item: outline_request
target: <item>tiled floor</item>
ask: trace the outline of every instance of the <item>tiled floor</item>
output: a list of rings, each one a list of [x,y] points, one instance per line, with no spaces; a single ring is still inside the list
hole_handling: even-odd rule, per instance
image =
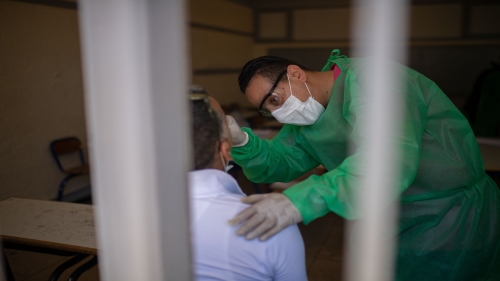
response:
[[[309,281],[314,281],[327,280],[332,281],[341,280],[344,220],[334,214],[329,214],[324,217],[318,219],[306,226],[300,223],[299,228],[303,236],[306,252],[306,263]],[[28,281],[47,280],[54,269],[59,265],[70,258],[45,254],[35,253],[17,250],[11,250],[7,249],[5,252],[14,274],[16,281]],[[78,280],[84,281],[99,280],[98,271],[98,265],[90,270],[82,274]],[[88,258],[71,268],[64,273],[59,280],[68,280],[69,275],[78,267],[90,259]],[[248,194],[254,193],[254,186],[248,183],[241,182],[242,190]],[[266,186],[260,185],[262,191],[266,191]]]

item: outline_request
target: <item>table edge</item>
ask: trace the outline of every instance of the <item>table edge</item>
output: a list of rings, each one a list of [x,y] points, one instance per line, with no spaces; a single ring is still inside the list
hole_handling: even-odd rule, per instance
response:
[[[19,244],[33,246],[41,247],[49,249],[59,250],[77,253],[93,255],[97,255],[97,248],[92,248],[67,244],[64,244],[46,241],[37,240],[26,238],[17,237],[5,235],[0,235],[2,241],[6,242]]]

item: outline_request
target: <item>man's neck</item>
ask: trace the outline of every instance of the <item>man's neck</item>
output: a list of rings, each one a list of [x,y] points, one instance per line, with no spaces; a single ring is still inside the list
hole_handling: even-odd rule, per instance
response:
[[[308,78],[306,82],[310,88],[313,96],[316,100],[326,108],[328,104],[333,86],[334,82],[334,75],[333,71],[321,72],[312,72],[308,73]]]

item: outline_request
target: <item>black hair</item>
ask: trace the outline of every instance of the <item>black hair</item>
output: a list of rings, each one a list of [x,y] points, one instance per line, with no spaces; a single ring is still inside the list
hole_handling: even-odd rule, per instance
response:
[[[305,70],[309,71],[311,70],[298,64],[294,62],[284,58],[273,56],[262,56],[251,60],[246,63],[243,67],[238,78],[239,87],[242,93],[245,93],[249,83],[255,75],[259,75],[267,79],[270,83],[274,83],[277,78],[278,78],[279,74],[286,70],[289,65],[296,65]],[[286,80],[286,76],[284,75],[281,80]]]
[[[211,108],[207,100],[200,99],[200,100],[191,100],[192,118],[192,136],[195,165],[194,170],[197,170],[209,168],[213,165],[214,155],[216,152],[217,146],[221,139],[223,134],[223,121],[217,112]]]

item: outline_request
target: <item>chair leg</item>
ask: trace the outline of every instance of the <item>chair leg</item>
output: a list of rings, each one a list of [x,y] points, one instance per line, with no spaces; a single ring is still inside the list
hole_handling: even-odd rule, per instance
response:
[[[15,279],[9,263],[8,262],[7,257],[3,249],[2,248],[3,258],[3,268],[6,280],[9,281],[15,281]]]
[[[80,254],[79,254],[68,260],[56,268],[51,275],[48,280],[51,281],[57,281],[62,273],[66,270],[79,262],[89,256],[88,255]]]
[[[81,274],[82,274],[86,271],[97,265],[97,256],[94,256],[93,258],[81,266],[76,269],[70,276],[68,280],[69,281],[77,281]]]
[[[70,179],[75,176],[74,174],[70,174],[64,178],[60,184],[57,197],[57,201],[62,201],[62,199],[64,191],[65,186],[69,180]]]

